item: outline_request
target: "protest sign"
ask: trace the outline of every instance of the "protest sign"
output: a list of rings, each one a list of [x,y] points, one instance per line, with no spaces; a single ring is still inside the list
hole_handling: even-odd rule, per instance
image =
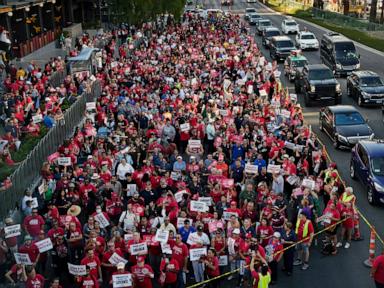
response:
[[[275,165],[269,164],[267,167],[267,173],[279,173],[281,169],[281,165]]]
[[[281,75],[281,71],[275,70],[274,73],[275,78],[279,78]]]
[[[200,202],[204,202],[207,206],[211,206],[212,204],[212,197],[199,197],[198,200]]]
[[[129,234],[124,234],[124,241],[126,242],[133,239],[133,234],[131,234],[127,233]]]
[[[180,174],[178,172],[172,171],[171,174],[171,179],[175,181],[178,181],[180,177]]]
[[[137,191],[137,185],[135,184],[127,184],[127,196],[129,197],[134,195]]]
[[[144,241],[144,243],[132,244],[130,247],[130,251],[131,255],[143,255],[148,253],[147,245]]]
[[[157,229],[156,233],[155,240],[156,241],[164,243],[167,243],[168,241],[169,235],[169,231],[160,229]]]
[[[300,179],[301,178],[295,175],[291,175],[286,178],[288,179],[286,179],[289,184],[292,185],[296,184]]]
[[[295,144],[291,142],[285,141],[284,144],[285,148],[292,150],[295,150],[296,145]]]
[[[226,220],[231,220],[229,219],[233,216],[235,216],[237,219],[239,215],[237,214],[239,213],[233,212],[224,211],[223,214],[223,219]]]
[[[292,116],[291,115],[290,111],[285,109],[281,109],[280,114],[281,115],[285,118],[289,118],[288,119]]]
[[[181,202],[183,199],[183,194],[187,193],[187,192],[186,190],[182,190],[178,192],[174,194],[174,195],[176,202]]]
[[[31,207],[34,208],[38,208],[39,206],[38,201],[39,200],[35,197],[32,198],[32,203]]]
[[[257,174],[258,172],[258,167],[257,165],[247,164],[245,166],[244,172],[250,174]]]
[[[124,258],[119,255],[115,252],[111,255],[111,256],[108,261],[112,264],[115,265],[119,264],[117,263],[122,263],[126,264],[128,261]]]
[[[96,110],[96,102],[87,102],[86,105],[86,110]]]
[[[36,242],[35,244],[37,247],[40,253],[43,253],[52,249],[53,249],[53,245],[50,238],[46,238],[46,239]]]
[[[191,148],[200,148],[201,146],[201,140],[195,140],[192,139],[188,140],[188,146]]]
[[[8,238],[15,237],[21,235],[21,225],[19,224],[15,224],[17,225],[5,226],[4,228],[4,232],[6,240]]]
[[[43,121],[43,116],[41,114],[37,114],[37,115],[32,116],[33,123],[35,124],[39,123]]]
[[[200,259],[202,255],[203,256],[206,256],[207,254],[207,248],[205,247],[201,248],[190,249],[190,260],[192,261],[196,261]]]
[[[195,201],[192,200],[190,203],[190,210],[196,212],[205,212],[209,210],[209,209],[205,202]]]
[[[180,130],[183,132],[188,132],[190,129],[190,124],[188,123],[183,123],[185,124],[180,124]]]
[[[303,179],[302,184],[302,186],[308,188],[312,190],[314,190],[315,186],[315,181],[310,179]]]
[[[69,263],[68,264],[68,270],[70,274],[77,276],[82,276],[86,275],[86,265],[76,265]]]
[[[296,102],[297,100],[297,94],[293,94],[293,93],[289,95],[292,102]]]
[[[221,255],[223,256],[219,256],[219,266],[227,266],[228,264],[228,255]]]
[[[163,254],[172,254],[172,249],[170,245],[171,244],[165,243],[161,243],[161,249]]]
[[[101,228],[105,228],[109,226],[110,224],[110,223],[106,217],[105,217],[104,213],[97,213],[94,217],[95,220],[99,223]]]
[[[259,93],[261,98],[267,98],[268,94],[267,94],[266,90],[262,89],[264,90],[260,90]]]
[[[222,182],[222,187],[225,188],[232,188],[234,185],[234,179],[223,179]]]
[[[224,109],[220,109],[219,112],[220,115],[224,117],[227,116],[228,116],[229,112],[228,114],[228,110]]]
[[[127,273],[128,274],[120,274],[112,275],[112,284],[113,288],[118,288],[131,287],[132,285],[132,275]]]
[[[187,240],[187,244],[191,245],[198,244],[196,243],[200,242],[200,238],[197,234],[196,236],[196,233],[190,233]]]
[[[25,253],[14,253],[14,257],[17,264],[32,265],[32,263],[30,259],[29,254]]]
[[[65,166],[70,166],[71,164],[71,158],[69,157],[59,157],[57,160],[58,165]]]

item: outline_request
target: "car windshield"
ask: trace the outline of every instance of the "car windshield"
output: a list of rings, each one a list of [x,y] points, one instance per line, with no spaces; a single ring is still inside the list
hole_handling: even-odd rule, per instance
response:
[[[256,11],[256,9],[248,8],[247,10],[246,8],[246,13],[255,13]]]
[[[306,40],[316,39],[315,38],[315,36],[311,34],[305,34],[301,36],[301,39]]]
[[[271,22],[269,21],[260,21],[259,24],[259,26],[271,26]]]
[[[335,78],[334,77],[332,73],[331,70],[327,69],[317,69],[313,70],[310,70],[309,73],[309,79],[314,80],[322,80]]]
[[[282,41],[278,41],[276,42],[276,46],[279,48],[289,48],[294,47],[293,42],[289,40],[284,40]]]
[[[252,19],[256,19],[261,18],[261,16],[257,14],[253,14],[250,16]]]
[[[335,124],[338,125],[358,125],[365,124],[365,122],[363,118],[360,113],[356,112],[345,112],[343,113],[336,113],[335,116]]]
[[[360,79],[360,85],[363,87],[370,87],[383,86],[383,83],[380,77],[374,76],[370,77],[364,77]]]
[[[284,25],[289,26],[294,26],[298,24],[295,22],[286,22],[286,24]]]
[[[358,58],[355,47],[353,43],[354,42],[337,42],[339,43],[335,43],[335,48],[336,58],[339,59],[349,59],[354,58],[354,59]]]
[[[379,157],[381,158],[372,158],[371,160],[372,166],[372,170],[374,174],[380,176],[384,176],[384,157]]]
[[[308,64],[307,60],[301,59],[302,60],[298,60],[292,61],[292,66],[297,67],[303,67]]]
[[[271,31],[266,31],[266,37],[271,37],[280,35],[280,32],[277,30],[273,30]]]

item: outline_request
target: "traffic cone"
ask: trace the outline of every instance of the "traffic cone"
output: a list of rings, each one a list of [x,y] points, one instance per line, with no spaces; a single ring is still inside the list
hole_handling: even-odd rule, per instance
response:
[[[364,239],[361,235],[359,225],[359,217],[358,213],[354,213],[354,230],[352,238],[353,241],[360,241]]]
[[[370,236],[369,253],[369,258],[363,262],[365,266],[370,267],[374,266],[373,265],[373,263],[375,256],[375,241],[376,235],[374,231],[374,229],[372,226]]]

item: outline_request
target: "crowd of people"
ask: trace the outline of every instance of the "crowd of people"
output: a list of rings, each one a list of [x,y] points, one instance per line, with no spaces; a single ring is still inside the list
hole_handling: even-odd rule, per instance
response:
[[[95,76],[102,86],[102,92],[95,105],[88,105],[85,123],[44,163],[41,173],[44,182],[34,191],[26,191],[21,204],[24,221],[16,224],[10,217],[6,219],[0,247],[0,267],[8,282],[28,288],[49,287],[181,287],[211,279],[205,286],[217,287],[227,279],[242,287],[264,287],[277,282],[281,269],[290,277],[296,265],[306,271],[310,266],[310,250],[315,238],[315,232],[327,226],[324,253],[336,254],[338,249],[350,247],[356,221],[355,198],[352,188],[342,188],[335,163],[327,164],[326,158],[310,127],[304,124],[303,114],[296,95],[288,93],[281,85],[277,63],[266,60],[239,16],[212,14],[205,18],[187,12],[179,24],[168,17],[168,24],[162,31],[151,26],[132,32],[149,35],[138,49],[133,49],[131,37],[127,39],[118,31],[102,53],[102,66]],[[119,56],[113,57],[117,38],[124,38],[124,43],[117,47]],[[222,278],[214,278],[229,271],[234,271]]]

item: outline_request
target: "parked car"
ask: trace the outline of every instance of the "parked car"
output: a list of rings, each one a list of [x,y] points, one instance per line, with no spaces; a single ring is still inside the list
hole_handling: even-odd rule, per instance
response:
[[[251,15],[250,13],[249,24],[252,25],[256,25],[258,22],[259,21],[263,19],[262,16],[258,15],[260,14],[253,13]]]
[[[268,27],[272,27],[273,26],[270,20],[268,19],[262,19],[258,21],[256,25],[256,29],[259,36],[261,36],[264,29]]]
[[[264,29],[262,36],[262,44],[267,48],[269,48],[270,40],[272,37],[281,35],[280,31],[278,28],[274,27],[268,27]]]
[[[284,73],[286,77],[287,77],[290,82],[294,81],[297,74],[301,74],[303,68],[307,65],[308,65],[308,61],[306,57],[301,54],[300,51],[291,51],[291,55],[289,55],[286,59],[284,63]]]
[[[362,106],[368,104],[380,105],[384,104],[384,84],[382,80],[378,74],[374,72],[370,71],[354,71],[347,79],[347,95],[356,99],[359,106]]]
[[[285,34],[293,33],[297,33],[301,30],[299,30],[299,25],[295,20],[291,19],[287,19],[283,20],[281,27],[282,32]]]
[[[380,203],[384,203],[384,144],[381,140],[370,141],[364,140],[358,142],[352,149],[350,164],[350,175],[352,179],[358,179],[367,189],[367,199],[370,204],[373,205]]]
[[[255,8],[246,8],[245,10],[245,14],[244,16],[245,20],[248,20],[248,22],[251,14],[256,14],[256,12],[257,12]]]
[[[270,43],[270,57],[274,60],[283,60],[291,54],[291,51],[296,50],[296,48],[292,40],[287,36],[275,36],[271,38]]]
[[[315,102],[328,101],[332,101],[336,104],[340,104],[342,99],[342,94],[340,85],[329,68],[323,64],[315,64],[313,65],[308,65],[303,68],[302,71],[297,71],[295,78],[295,89],[296,93],[303,93],[304,97],[305,105],[308,106],[312,105]]]
[[[335,148],[344,147],[351,147],[361,140],[372,140],[374,136],[373,130],[371,128],[366,122],[361,114],[354,106],[348,105],[337,105],[335,106],[329,106],[321,109],[319,120],[319,129],[327,134],[331,139]]]
[[[319,48],[319,42],[314,34],[314,33],[306,31],[301,31],[296,35],[295,42],[296,40],[296,45],[299,49],[303,50],[307,49],[311,49],[318,50]]]

